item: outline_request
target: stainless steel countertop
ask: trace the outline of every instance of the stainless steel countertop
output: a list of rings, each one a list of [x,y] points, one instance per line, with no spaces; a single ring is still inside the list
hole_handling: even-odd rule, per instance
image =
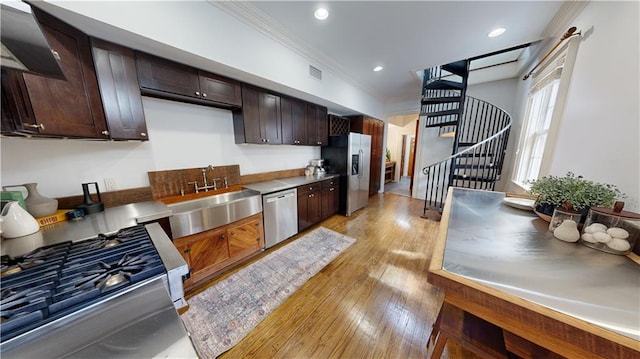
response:
[[[328,179],[341,177],[337,174],[326,174],[322,176],[302,176],[292,177],[275,180],[260,182],[244,185],[243,187],[257,191],[262,194],[266,194],[287,189],[318,182]]]
[[[640,340],[640,266],[625,256],[604,253],[577,243],[568,243],[555,239],[548,229],[548,223],[537,217],[534,213],[513,208],[503,204],[504,193],[468,190],[456,188],[453,192],[443,265],[444,270],[473,280],[502,291],[618,333],[636,340]]]
[[[0,244],[2,256],[6,254],[14,257],[22,255],[43,246],[66,241],[78,241],[92,238],[100,234],[111,234],[116,232],[120,229],[171,216],[173,211],[163,203],[148,201],[107,208],[102,212],[87,215],[82,219],[62,222],[42,227],[39,232],[26,236],[9,239],[2,239]]]

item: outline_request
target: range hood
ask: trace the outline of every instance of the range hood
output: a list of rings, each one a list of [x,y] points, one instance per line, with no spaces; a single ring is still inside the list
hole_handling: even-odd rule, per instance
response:
[[[10,68],[46,76],[64,79],[64,75],[56,59],[57,53],[51,49],[35,17],[29,4],[22,1],[13,0],[0,0],[0,22],[1,54],[0,65],[4,68]]]

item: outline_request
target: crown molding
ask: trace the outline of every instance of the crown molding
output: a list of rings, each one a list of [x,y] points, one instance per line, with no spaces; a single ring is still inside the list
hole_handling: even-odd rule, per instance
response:
[[[567,31],[567,27],[583,10],[590,2],[590,0],[572,0],[570,1],[564,1],[558,11],[550,21],[542,32],[543,38],[537,45],[535,52],[530,55],[525,63],[519,70],[517,76],[520,78],[529,71],[535,61],[543,56],[544,53],[550,49],[557,40],[559,38]]]
[[[303,42],[289,31],[256,7],[245,1],[226,1],[206,0],[211,4],[226,12],[228,14],[259,31],[265,35],[307,59],[310,64],[323,70],[328,70],[360,90],[381,101],[377,94],[371,92],[369,88],[354,78],[336,61],[333,58],[310,47],[303,45]]]
[[[542,34],[544,38],[548,38],[558,36],[560,36],[565,33],[567,29],[566,26],[577,17],[578,14],[589,4],[590,0],[573,0],[569,1],[564,1],[560,8],[544,29]]]

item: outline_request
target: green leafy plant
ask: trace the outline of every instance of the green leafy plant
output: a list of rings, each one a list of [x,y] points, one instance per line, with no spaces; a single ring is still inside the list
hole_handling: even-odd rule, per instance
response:
[[[549,175],[533,181],[527,182],[531,185],[529,192],[537,196],[536,205],[547,205],[560,208],[567,202],[570,202],[574,211],[582,211],[591,207],[612,207],[616,199],[626,197],[615,185],[598,183],[589,180],[585,180],[582,176],[576,176],[573,172],[569,172],[563,177],[553,176]]]
[[[386,159],[387,163],[389,161],[391,161],[391,153],[389,149],[387,147],[386,149]]]

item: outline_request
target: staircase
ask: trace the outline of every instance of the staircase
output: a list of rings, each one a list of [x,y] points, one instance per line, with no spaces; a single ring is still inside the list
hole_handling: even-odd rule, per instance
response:
[[[425,214],[429,210],[442,211],[449,186],[487,190],[493,190],[501,175],[511,123],[511,116],[503,110],[485,101],[466,95],[470,60],[464,60],[424,70],[420,119],[426,128],[438,128],[439,137],[453,137],[452,155],[441,161],[427,165],[422,170],[427,177],[427,185],[424,210]]]

